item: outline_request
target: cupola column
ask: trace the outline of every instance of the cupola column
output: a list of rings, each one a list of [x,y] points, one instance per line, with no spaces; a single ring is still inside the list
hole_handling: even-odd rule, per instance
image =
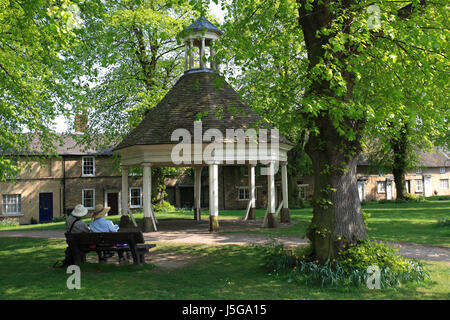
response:
[[[194,61],[192,60],[194,60],[193,53],[192,51],[194,47],[193,43],[193,39],[190,39],[189,56],[189,70],[193,69],[193,65]]]
[[[188,65],[189,61],[188,63],[189,58],[188,49],[188,42],[185,42],[184,55],[185,53],[184,62],[184,71],[187,71],[188,69]]]
[[[204,67],[205,48],[205,39],[203,36],[201,41],[200,56],[200,68],[203,69]]]

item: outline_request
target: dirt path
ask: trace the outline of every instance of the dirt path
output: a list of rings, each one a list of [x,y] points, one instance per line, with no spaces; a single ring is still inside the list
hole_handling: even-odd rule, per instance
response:
[[[193,220],[175,219],[161,220],[159,223],[159,232],[144,233],[145,240],[149,242],[158,242],[192,244],[223,245],[261,245],[266,244],[272,239],[267,235],[262,234],[228,233],[213,234],[208,232],[208,221],[204,220],[197,222]],[[450,248],[437,246],[406,243],[389,243],[390,246],[399,249],[399,253],[405,257],[429,260],[450,262]],[[6,231],[0,232],[0,237],[24,237],[51,238],[64,239],[64,230],[33,231],[28,230],[26,231]],[[224,232],[235,231],[256,230],[261,229],[261,221],[244,222],[237,219],[225,219],[221,221],[221,228]],[[282,242],[287,246],[299,246],[307,244],[307,240],[300,237],[292,236],[277,237],[277,240]],[[289,226],[289,224],[283,224],[279,227],[284,227]]]

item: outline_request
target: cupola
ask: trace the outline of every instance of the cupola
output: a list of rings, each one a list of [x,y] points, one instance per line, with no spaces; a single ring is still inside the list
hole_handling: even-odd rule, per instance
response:
[[[213,57],[214,57],[213,43],[224,33],[206,19],[204,17],[200,17],[186,28],[178,34],[182,37],[185,47],[184,51],[185,55],[184,69],[185,73],[191,72],[212,71],[217,70],[217,66],[215,65]]]

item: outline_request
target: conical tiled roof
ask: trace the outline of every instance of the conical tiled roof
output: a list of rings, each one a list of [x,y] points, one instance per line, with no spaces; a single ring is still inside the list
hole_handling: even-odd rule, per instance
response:
[[[114,150],[118,150],[136,145],[178,144],[178,141],[171,141],[171,136],[174,130],[181,128],[188,129],[193,137],[194,131],[194,121],[198,120],[201,115],[203,133],[210,128],[219,129],[225,138],[226,129],[238,129],[261,128],[270,129],[271,127],[262,122],[262,118],[247,105],[241,101],[237,92],[226,82],[224,78],[216,73],[208,72],[185,73],[162,100],[152,109],[148,113],[142,121]],[[292,145],[286,138],[280,136],[279,142]],[[270,141],[270,132],[268,135]]]
[[[181,36],[189,32],[196,31],[208,31],[217,33],[219,36],[223,34],[223,32],[209,21],[203,17],[200,17],[195,21],[179,33],[180,37]]]

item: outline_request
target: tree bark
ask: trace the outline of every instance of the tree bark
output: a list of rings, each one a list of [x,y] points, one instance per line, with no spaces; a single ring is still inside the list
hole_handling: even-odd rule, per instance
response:
[[[406,169],[408,165],[408,140],[409,128],[408,123],[403,122],[398,135],[391,140],[391,148],[393,152],[393,157],[392,172],[393,172],[396,189],[397,199],[406,199],[405,174]]]
[[[349,142],[344,137],[339,135],[329,119],[324,116],[317,120],[320,128],[319,134],[311,136],[306,148],[307,152],[312,159],[314,175],[314,192],[312,200],[313,210],[313,218],[306,234],[311,241],[313,256],[323,263],[328,259],[337,258],[339,252],[348,244],[357,242],[367,237],[358,194],[356,173],[358,148],[360,147],[358,142]]]
[[[307,232],[308,237],[312,243],[312,255],[322,263],[329,259],[337,258],[340,251],[344,249],[347,244],[356,242],[367,237],[358,195],[356,173],[357,157],[361,150],[360,140],[363,129],[364,121],[347,118],[342,119],[339,126],[353,132],[357,138],[351,140],[337,130],[328,111],[322,109],[317,115],[305,114],[316,130],[311,131],[306,147],[306,151],[311,158],[314,173],[313,218]],[[330,1],[319,1],[309,2],[305,0],[298,0],[299,24],[303,31],[309,62],[309,72],[320,62],[328,63],[324,48],[333,34],[316,36],[319,31],[329,26],[335,18],[335,11],[330,11],[329,6]],[[353,99],[353,87],[356,75],[342,68],[341,72],[346,83],[347,91],[344,96],[338,96],[332,89],[329,81],[311,74],[312,82],[306,93],[315,99],[319,99],[341,101],[343,106]],[[344,66],[353,49],[349,47],[338,57]],[[351,21],[345,21],[342,32],[347,32]],[[348,7],[354,1],[343,1],[340,5]],[[308,5],[313,9],[307,9]]]

